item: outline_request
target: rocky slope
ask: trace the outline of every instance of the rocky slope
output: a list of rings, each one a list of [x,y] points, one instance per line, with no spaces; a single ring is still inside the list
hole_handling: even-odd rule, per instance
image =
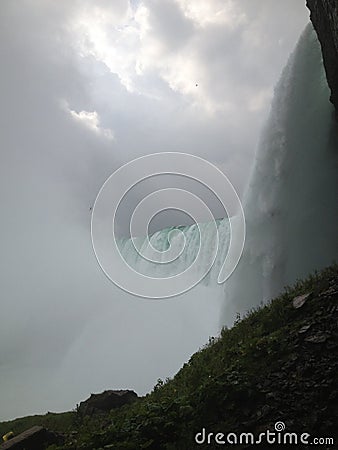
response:
[[[338,118],[338,0],[307,0],[307,5],[310,11],[310,17],[318,36],[321,45],[326,73],[329,86],[331,90],[331,102],[334,104]]]
[[[316,448],[329,449],[338,448],[338,283],[338,266],[333,266],[298,283],[267,305],[251,312],[247,317],[238,320],[232,329],[223,329],[219,338],[211,338],[205,347],[193,355],[173,379],[164,381],[159,380],[152,393],[118,409],[99,414],[95,413],[84,416],[78,412],[36,417],[0,424],[0,433],[13,430],[16,434],[24,429],[25,425],[43,425],[55,431],[63,432],[64,443],[58,446],[54,445],[49,449],[77,449],[90,450],[115,449],[190,450],[194,448],[223,448],[215,442],[216,433],[223,433],[225,438],[229,436],[232,441],[242,433],[251,433],[256,440],[260,433],[277,433],[275,426],[281,428],[280,438],[284,439],[287,433],[297,433],[297,440],[304,433],[308,433],[308,444],[294,443],[280,447],[310,449]],[[236,448],[277,448],[263,440],[259,447],[252,443],[248,434],[248,442],[236,445]],[[329,439],[319,447],[313,444],[316,438]],[[212,433],[211,443],[207,445],[207,433],[202,444],[203,432]]]

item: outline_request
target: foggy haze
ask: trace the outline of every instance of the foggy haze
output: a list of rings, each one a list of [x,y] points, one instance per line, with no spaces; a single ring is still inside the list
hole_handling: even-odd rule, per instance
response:
[[[90,209],[102,184],[114,170],[134,158],[154,152],[181,151],[203,157],[224,171],[241,196],[247,181],[261,127],[268,113],[274,86],[288,57],[309,17],[304,0],[143,0],[118,1],[2,0],[0,5],[1,103],[1,254],[0,399],[0,420],[31,414],[71,409],[93,391],[129,388],[141,395],[151,390],[159,377],[172,376],[193,353],[218,331],[222,294],[211,288],[197,287],[183,297],[159,301],[134,298],[118,289],[104,277],[94,257],[90,236]],[[130,212],[143,190],[132,193],[119,218],[119,234],[127,235]],[[187,219],[170,212],[156,219],[153,230],[183,222]],[[225,214],[214,198],[197,186],[195,191],[203,196],[217,218]],[[154,180],[149,183],[149,191],[171,181]]]

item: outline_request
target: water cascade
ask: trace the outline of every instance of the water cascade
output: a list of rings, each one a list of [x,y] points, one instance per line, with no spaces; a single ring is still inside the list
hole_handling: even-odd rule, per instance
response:
[[[337,254],[337,209],[334,204],[338,197],[336,172],[337,166],[338,133],[333,117],[333,108],[329,101],[329,92],[324,71],[319,43],[310,23],[304,31],[277,84],[270,114],[257,150],[255,161],[243,202],[247,227],[247,234],[243,255],[237,268],[228,281],[219,289],[225,289],[225,304],[221,323],[230,324],[237,313],[241,313],[276,295],[287,285],[315,270],[332,263]],[[159,251],[167,250],[170,239],[173,246],[183,244],[180,240],[184,235],[186,249],[169,270],[166,265],[148,263],[134,251],[130,239],[120,242],[121,252],[126,261],[138,271],[147,275],[168,276],[181,272],[196,258],[199,246],[199,234],[196,225],[184,227],[172,227],[155,233],[150,239],[151,244]],[[217,277],[229,243],[229,219],[217,221],[220,244],[215,263],[203,281],[207,285],[217,285]],[[198,268],[203,271],[203,262],[207,266],[209,255],[203,254]],[[208,224],[203,224],[205,235],[212,242],[213,236],[208,236]],[[147,253],[147,249],[143,248],[142,253]]]

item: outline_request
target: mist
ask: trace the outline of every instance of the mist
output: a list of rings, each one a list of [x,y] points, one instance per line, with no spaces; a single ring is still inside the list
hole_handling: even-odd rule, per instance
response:
[[[192,1],[187,0],[103,2],[46,0],[2,0],[0,7],[1,103],[1,266],[0,389],[0,420],[44,412],[69,410],[91,393],[111,388],[130,388],[142,395],[151,390],[158,378],[172,376],[209,337],[218,334],[223,291],[218,288],[198,286],[183,296],[161,301],[142,299],[124,293],[105,277],[95,259],[90,236],[90,210],[103,183],[112,172],[131,159],[154,152],[179,151],[203,157],[223,170],[241,196],[250,171],[261,127],[267,117],[275,83],[301,31],[308,21],[308,12],[302,0]],[[141,195],[171,182],[178,186],[177,178],[163,181],[153,180],[146,189],[131,193],[118,222],[120,236],[127,236],[130,211]],[[188,220],[171,212],[156,218],[152,231]],[[196,193],[203,196],[216,217],[223,217],[224,212],[215,199],[196,185]]]

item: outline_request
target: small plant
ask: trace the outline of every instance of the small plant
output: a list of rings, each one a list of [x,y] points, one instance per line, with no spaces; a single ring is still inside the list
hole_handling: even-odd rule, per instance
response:
[[[158,378],[156,385],[155,385],[153,390],[156,391],[157,391],[163,387],[165,383],[164,382],[161,378]]]
[[[241,321],[241,316],[239,312],[237,312],[236,315],[234,322],[234,325],[236,325],[240,323]]]

